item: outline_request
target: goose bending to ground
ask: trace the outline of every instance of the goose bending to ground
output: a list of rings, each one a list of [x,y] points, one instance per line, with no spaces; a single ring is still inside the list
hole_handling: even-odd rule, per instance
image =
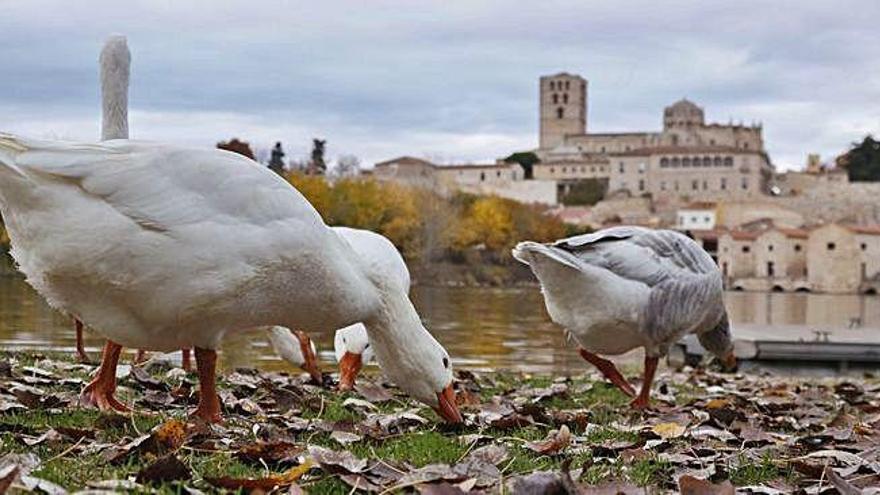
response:
[[[120,35],[113,35],[106,40],[99,57],[99,65],[101,88],[102,114],[102,122],[101,139],[104,141],[116,139],[128,139],[129,135],[128,126],[128,93],[131,57],[126,38]],[[74,317],[77,359],[83,363],[91,363],[90,359],[85,351],[83,339],[83,325],[81,321]]]
[[[330,227],[333,231],[346,241],[366,265],[372,266],[374,270],[385,273],[389,282],[394,284],[405,293],[409,293],[411,282],[409,271],[403,258],[395,246],[384,236],[367,230],[344,227]],[[336,331],[334,339],[335,356],[340,368],[339,390],[351,390],[362,365],[372,360],[373,355],[366,329],[362,323],[357,323]],[[281,327],[275,327],[270,333],[270,341],[278,354],[292,365],[303,368],[311,373],[313,372],[304,366],[310,361],[315,362],[314,347],[306,334],[300,331],[294,331]],[[320,372],[317,381],[320,383]],[[312,351],[311,357],[308,350]]]
[[[363,365],[373,361],[374,355],[369,340],[366,329],[362,323],[357,323],[337,331],[334,340],[334,346],[335,356],[340,369],[339,389],[344,391],[353,389],[357,377]]]
[[[326,226],[312,205],[293,187],[276,174],[246,158],[230,152],[124,140],[94,144],[31,140],[0,133],[0,206],[12,243],[12,254],[28,281],[52,306],[76,317],[112,341],[98,374],[94,394],[114,403],[112,383],[120,345],[162,351],[193,347],[200,380],[200,402],[194,414],[208,421],[220,421],[221,409],[215,386],[216,350],[225,333],[274,324],[313,331],[330,331],[363,321],[377,359],[387,376],[413,397],[435,409],[448,422],[462,421],[455,402],[450,361],[445,349],[428,333],[404,290],[379,264],[364,261],[345,239]]]
[[[564,328],[580,347],[581,356],[599,369],[606,378],[634,399],[631,405],[636,408],[647,408],[652,382],[659,358],[667,353],[669,346],[686,334],[694,333],[705,348],[723,360],[728,367],[736,364],[726,311],[723,303],[722,280],[717,266],[708,254],[691,239],[677,232],[633,227],[613,227],[595,233],[568,238],[548,244],[521,242],[513,250],[514,257],[529,266],[541,284],[546,307],[552,320]],[[618,355],[642,346],[646,352],[642,388],[638,395],[612,363],[596,354]]]
[[[268,331],[269,340],[276,353],[285,361],[308,372],[314,382],[321,385],[323,378],[318,363],[316,350],[314,344],[305,332],[292,330],[286,327],[278,326],[272,326]]]

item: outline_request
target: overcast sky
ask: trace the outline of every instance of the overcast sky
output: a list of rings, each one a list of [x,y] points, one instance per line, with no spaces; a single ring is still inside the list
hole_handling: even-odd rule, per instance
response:
[[[537,80],[540,75],[568,71],[589,79],[588,129],[598,132],[660,130],[662,107],[686,95],[705,108],[708,121],[763,121],[765,141],[773,162],[780,168],[800,167],[810,151],[829,159],[868,133],[880,134],[880,1],[679,2],[657,1],[388,2],[375,0],[350,2],[188,1],[98,1],[0,0],[0,129],[33,136],[95,140],[99,133],[98,52],[110,33],[126,34],[132,54],[131,137],[205,145],[237,135],[264,149],[280,139],[292,157],[306,156],[313,136],[327,139],[329,155],[356,154],[367,164],[405,154],[449,161],[486,161],[537,145]]]

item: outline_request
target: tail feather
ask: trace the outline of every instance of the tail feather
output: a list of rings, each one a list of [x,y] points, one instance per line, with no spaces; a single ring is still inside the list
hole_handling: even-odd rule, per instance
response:
[[[15,136],[5,133],[0,132],[0,171],[5,171],[12,172],[22,177],[25,176],[24,172],[15,164],[17,155],[29,149],[19,141]]]
[[[549,258],[558,263],[574,269],[578,269],[582,266],[575,257],[570,253],[552,246],[531,241],[525,241],[517,244],[512,251],[513,257],[524,264],[531,265],[535,255],[542,256]]]

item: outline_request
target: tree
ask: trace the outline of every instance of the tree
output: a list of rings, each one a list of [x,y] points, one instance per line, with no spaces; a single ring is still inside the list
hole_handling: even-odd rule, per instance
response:
[[[846,153],[837,158],[837,164],[847,170],[848,176],[850,181],[880,181],[880,141],[875,140],[871,135],[867,135],[861,143],[853,143],[852,148]]]
[[[311,154],[311,159],[307,173],[311,175],[325,175],[327,167],[325,160],[326,144],[326,140],[317,139],[313,139],[313,148]]]
[[[248,142],[239,140],[238,138],[232,138],[231,140],[224,142],[219,142],[216,146],[217,148],[233,152],[240,154],[253,160],[255,159],[255,155]]]
[[[284,151],[283,151],[281,142],[277,142],[271,152],[271,156],[270,160],[268,164],[268,168],[269,168],[278,174],[284,176],[284,161],[283,159],[285,155]]]
[[[540,162],[540,160],[536,154],[532,152],[515,152],[504,159],[504,163],[517,163],[522,167],[525,179],[533,179],[533,165]]]
[[[608,183],[607,179],[589,178],[582,179],[571,185],[570,189],[559,199],[565,205],[594,205],[604,197],[608,189]]]
[[[358,157],[354,155],[349,154],[347,155],[341,155],[337,160],[334,170],[334,175],[338,177],[350,177],[359,175],[360,171],[360,161]]]

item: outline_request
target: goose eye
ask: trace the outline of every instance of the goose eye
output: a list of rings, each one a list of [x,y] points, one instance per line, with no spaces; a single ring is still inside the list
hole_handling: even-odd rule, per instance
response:
[[[444,356],[443,361],[444,368],[448,368],[449,366],[449,362],[447,357],[445,357]]]
[[[367,343],[364,348],[365,349],[369,348],[371,346],[369,345],[371,344]]]

